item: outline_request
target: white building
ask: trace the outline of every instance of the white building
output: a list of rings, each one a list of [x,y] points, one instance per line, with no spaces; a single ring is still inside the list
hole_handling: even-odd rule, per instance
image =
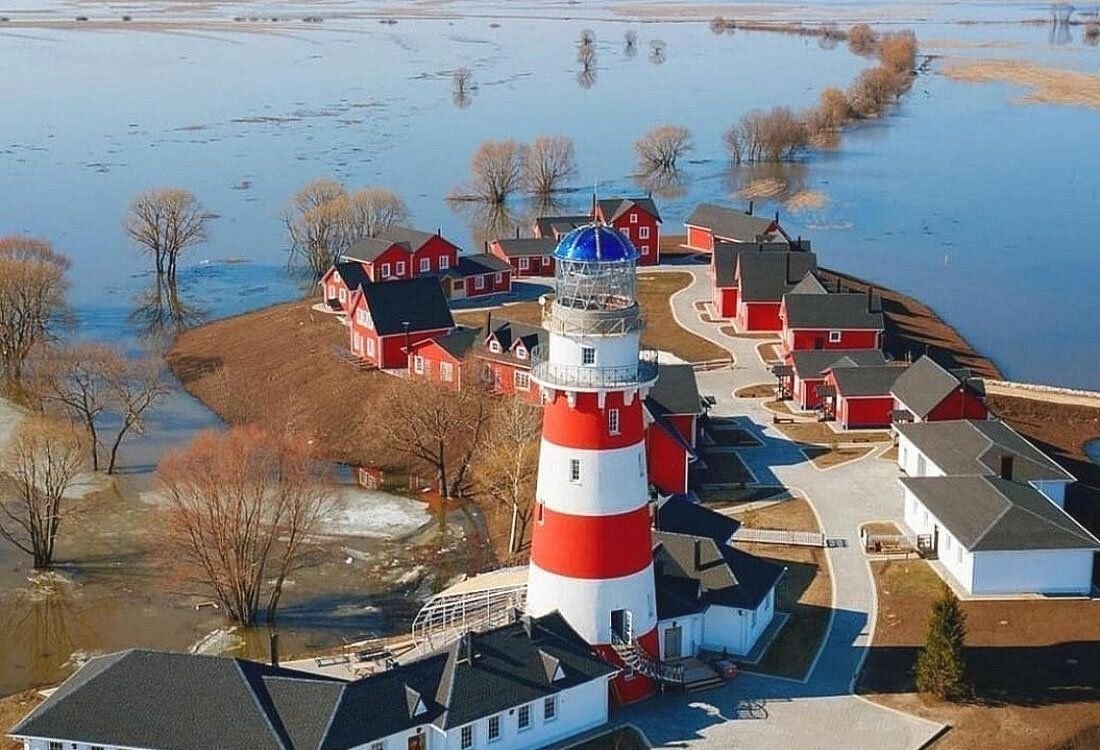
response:
[[[285,750],[517,750],[542,747],[605,724],[608,717],[608,683],[617,671],[595,656],[557,613],[535,620],[527,619],[486,632],[468,635],[447,650],[352,682],[237,659],[133,650],[92,659],[10,731],[26,750]]]

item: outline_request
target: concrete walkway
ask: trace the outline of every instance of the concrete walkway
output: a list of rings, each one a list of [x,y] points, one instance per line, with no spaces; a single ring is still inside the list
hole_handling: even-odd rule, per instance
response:
[[[743,386],[775,381],[756,349],[761,339],[738,338],[719,331],[719,324],[702,322],[694,303],[710,298],[706,266],[675,265],[670,270],[690,272],[696,280],[669,300],[675,317],[682,327],[730,350],[736,360],[733,368],[697,374],[701,392],[716,398],[713,416],[733,418],[761,441],[761,446],[736,450],[760,484],[785,486],[805,496],[814,508],[823,532],[836,545],[826,548],[833,581],[833,611],[825,641],[805,682],[743,674],[726,686],[697,696],[672,695],[618,712],[614,719],[636,724],[657,747],[750,748],[754,750],[803,750],[841,748],[848,750],[916,750],[941,731],[941,725],[887,709],[852,694],[852,687],[867,653],[874,627],[876,596],[869,567],[858,543],[858,527],[869,520],[901,520],[903,499],[894,462],[877,458],[883,447],[860,459],[826,470],[818,469],[790,440],[772,426],[770,413],[758,399],[738,399],[732,393]]]

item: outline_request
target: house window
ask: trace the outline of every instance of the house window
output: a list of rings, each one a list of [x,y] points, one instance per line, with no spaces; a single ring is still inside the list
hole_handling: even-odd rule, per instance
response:
[[[580,459],[573,458],[575,459],[570,459],[569,470],[569,479],[571,483],[579,484],[581,481],[581,463]]]
[[[59,742],[51,741],[48,744],[48,750],[63,750],[63,743]]]
[[[950,552],[952,543],[950,535],[945,535],[944,542],[945,540],[945,549]]]
[[[531,720],[531,709],[530,705],[525,705],[518,708],[517,715],[517,725],[519,730],[522,731],[530,728]]]
[[[418,374],[424,374],[425,366],[424,359],[421,355],[417,355],[413,357],[414,367],[414,371]]]
[[[357,333],[353,333],[352,338],[352,348],[354,352],[360,352],[362,348],[362,339],[361,334]]]
[[[829,331],[828,337],[829,343],[840,343],[842,336],[842,332],[838,330]]]
[[[517,390],[525,391],[529,391],[530,387],[530,378],[529,373],[518,370],[514,372],[514,385]]]
[[[375,742],[370,744],[370,750],[385,750],[385,744],[383,740],[379,742]]]
[[[918,477],[925,476],[927,469],[926,461],[924,455],[918,455],[916,466],[916,473]]]
[[[341,303],[345,303],[347,298],[347,290],[343,288],[339,290],[339,299]]]
[[[645,244],[647,245],[641,245],[640,247],[640,251],[643,256],[647,256],[649,253],[650,249],[649,245]]]
[[[475,277],[475,289],[480,290],[484,289],[485,285],[485,277],[481,275]]]
[[[556,718],[557,696],[551,696],[544,699],[544,721],[550,721]]]
[[[544,267],[550,265],[550,259],[549,257],[545,257],[543,258],[542,259],[542,264]]]
[[[447,256],[441,256],[439,259],[439,266],[440,270],[444,270],[450,268],[449,257]]]
[[[526,360],[528,355],[527,349],[521,345],[516,348],[515,353],[517,359]]]
[[[494,274],[494,283],[499,286],[503,281],[503,275],[500,271]]]
[[[488,718],[488,740],[492,742],[500,739],[501,733],[501,720],[500,715],[495,715]]]
[[[641,226],[638,230],[638,238],[644,240],[649,239],[649,226]]]
[[[619,409],[610,409],[608,412],[608,430],[611,435],[618,435],[620,432],[620,413]]]
[[[473,747],[474,741],[474,729],[473,725],[468,725],[461,728],[460,737],[460,746],[462,750],[467,750]]]
[[[529,266],[529,259],[526,257],[521,257],[519,260],[519,266],[520,270],[528,270]]]
[[[586,346],[581,346],[581,359],[583,365],[594,365],[596,361],[596,351],[594,347]]]
[[[440,376],[443,381],[450,382],[453,380],[453,365],[448,362],[440,362]]]
[[[405,273],[405,261],[398,261],[395,265],[395,272],[397,276],[403,276]]]
[[[422,273],[431,271],[431,258],[421,258],[419,264],[419,269]]]
[[[375,353],[375,340],[372,338],[367,338],[366,343],[366,349],[368,357],[374,357]]]
[[[631,213],[629,216],[629,220],[631,224],[637,224],[638,220],[638,215],[635,213]]]
[[[960,545],[957,549],[957,562],[962,564],[963,558],[963,547]]]
[[[501,346],[498,340],[492,340],[489,344],[489,348],[490,352],[497,354],[501,353]]]
[[[390,263],[383,263],[381,267],[381,274],[382,278],[388,278],[390,275]]]

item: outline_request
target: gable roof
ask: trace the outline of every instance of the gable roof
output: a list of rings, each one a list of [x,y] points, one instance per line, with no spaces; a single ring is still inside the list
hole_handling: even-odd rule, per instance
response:
[[[363,284],[360,289],[373,321],[374,329],[381,335],[391,335],[404,332],[404,323],[409,322],[409,331],[420,331],[453,328],[455,324],[448,304],[437,277],[418,277],[416,278]]]
[[[964,379],[968,380],[967,388],[977,394],[984,395],[984,386],[978,381],[969,381],[970,375],[968,370],[948,371],[928,356],[922,356],[907,368],[906,372],[899,377],[893,388],[893,394],[903,407],[920,418],[924,418],[949,395],[962,385]]]
[[[558,216],[548,216],[540,217],[535,220],[535,226],[540,237],[554,239],[556,235],[563,235],[574,229],[591,223],[591,218],[586,215],[560,215]]]
[[[512,270],[510,264],[494,255],[486,253],[469,255],[458,255],[456,266],[443,272],[444,275],[465,277]]]
[[[714,271],[716,287],[736,287],[736,271],[739,254],[747,252],[786,251],[790,249],[790,245],[784,242],[737,243],[716,240],[712,252],[712,264]]]
[[[834,293],[830,294],[787,294],[784,298],[785,317],[784,322],[786,329],[835,329],[884,330],[884,319],[880,310],[868,311],[868,298],[866,294],[850,293]]]
[[[556,242],[551,235],[545,237],[505,239],[498,239],[493,241],[503,254],[510,257],[549,256],[556,247]]]
[[[369,282],[369,278],[361,262],[342,260],[332,266],[331,272],[339,276],[346,288],[353,291],[359,287],[363,282]]]
[[[372,262],[375,260],[396,244],[392,241],[376,237],[367,237],[359,240],[352,245],[348,250],[345,257],[350,259],[359,260],[366,262]]]
[[[800,281],[791,288],[788,294],[827,294],[828,292],[814,273],[808,272]]]
[[[877,349],[855,350],[823,350],[796,350],[791,353],[791,364],[796,375],[802,380],[819,378],[824,377],[825,371],[832,367],[849,366],[861,367],[868,366],[885,366],[887,361],[883,351]],[[839,364],[843,361],[844,365]]]
[[[895,381],[905,368],[894,365],[884,365],[882,366],[835,366],[830,369],[836,384],[837,394],[843,397],[861,397],[888,396]]]
[[[659,364],[657,380],[646,399],[646,407],[652,407],[665,414],[678,415],[698,415],[703,411],[700,394],[694,369],[690,364]]]
[[[1001,551],[1057,549],[1099,549],[1100,542],[1063,510],[1030,485],[1004,479],[998,476],[945,476],[941,477],[904,477],[899,480],[951,533],[969,551]]]
[[[417,251],[433,238],[442,235],[435,232],[428,232],[411,228],[393,226],[378,233],[377,237],[383,240],[400,245],[409,252]]]
[[[500,343],[502,352],[498,353],[491,352],[486,344],[478,355],[488,359],[515,364],[525,367],[530,367],[531,352],[538,346],[546,347],[548,340],[548,332],[543,327],[505,319],[494,319],[488,323],[488,331],[484,339],[494,338]],[[514,344],[521,341],[528,354],[527,359],[520,359],[515,356]]]
[[[684,221],[685,225],[700,227],[710,230],[715,238],[738,242],[757,242],[770,239],[786,237],[775,218],[752,215],[739,210],[728,208],[714,204],[703,203],[698,205]]]
[[[413,345],[414,351],[433,345],[438,346],[458,361],[464,359],[484,337],[484,329],[480,327],[469,327],[459,326],[448,333]]]
[[[1048,456],[1029,442],[1007,424],[999,420],[949,420],[944,421],[896,424],[895,428],[934,464],[947,474],[958,475],[994,475],[1000,472],[1000,456],[1013,455],[1013,477],[1019,481],[1074,481],[1074,477]]]
[[[602,199],[597,201],[600,213],[606,223],[611,223],[635,207],[653,217],[660,224],[662,220],[655,203],[650,197],[632,198],[623,197],[619,198]]]
[[[654,530],[709,538],[721,544],[727,544],[741,524],[736,519],[713,510],[683,495],[674,495],[658,505],[654,514]]]
[[[816,256],[813,252],[793,251],[782,252],[743,252],[738,257],[738,282],[740,298],[747,302],[779,302],[790,289],[808,273],[816,268]]]

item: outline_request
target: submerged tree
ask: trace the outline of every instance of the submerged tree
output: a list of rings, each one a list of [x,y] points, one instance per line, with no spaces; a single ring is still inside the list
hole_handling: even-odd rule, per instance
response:
[[[135,197],[123,222],[124,231],[141,251],[153,257],[156,274],[166,276],[171,282],[175,279],[179,255],[206,240],[206,223],[209,217],[204,211],[193,194],[186,190],[177,188],[147,190]]]
[[[167,506],[161,512],[155,535],[162,558],[181,585],[213,597],[231,620],[246,626],[254,624],[262,608],[268,622],[274,622],[287,577],[312,562],[310,540],[336,506],[336,494],[305,441],[271,433],[256,427],[233,427],[228,432],[208,431],[199,434],[185,447],[167,455],[157,468],[157,484]]]
[[[624,32],[623,51],[626,57],[631,58],[635,57],[637,53],[638,34],[634,29],[629,29]]]
[[[933,695],[942,700],[956,701],[966,697],[968,691],[964,653],[966,633],[966,618],[958,599],[948,586],[944,586],[940,597],[933,602],[926,627],[925,644],[918,658],[915,669],[916,685],[920,692]]]
[[[40,416],[26,420],[16,428],[11,445],[0,458],[0,467],[12,485],[12,491],[0,504],[0,537],[32,557],[35,570],[52,567],[59,527],[69,511],[65,496],[72,487],[82,469],[84,450],[79,435],[67,425]]]
[[[66,299],[68,287],[66,276],[69,265],[68,259],[55,251],[48,242],[25,236],[18,235],[0,238],[0,371],[5,391],[19,395],[22,387],[24,365],[35,348],[52,341],[58,327],[69,317]]]
[[[539,136],[526,151],[524,181],[527,191],[534,196],[545,196],[561,189],[563,185],[575,172],[574,148],[572,140],[566,136]]]
[[[472,82],[472,73],[468,67],[461,67],[452,72],[452,99],[456,107],[463,109],[467,108],[470,104],[472,100],[472,93],[474,89]]]
[[[502,204],[522,187],[526,155],[524,147],[518,141],[510,140],[484,141],[474,153],[471,159],[469,180],[467,184],[454,188],[449,196],[451,200],[480,201],[489,204]]]
[[[659,39],[655,39],[650,42],[650,51],[649,60],[652,64],[659,65],[664,63],[667,58],[667,43]]]
[[[635,152],[638,159],[640,171],[645,172],[656,169],[675,170],[678,166],[677,161],[692,148],[691,136],[687,128],[681,126],[663,125],[646,132],[635,142]]]

